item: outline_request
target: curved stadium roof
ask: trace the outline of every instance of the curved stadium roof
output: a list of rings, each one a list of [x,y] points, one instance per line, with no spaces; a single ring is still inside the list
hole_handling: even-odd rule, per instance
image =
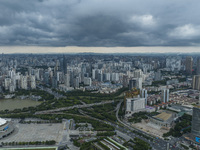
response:
[[[4,119],[0,118],[0,126],[5,124],[7,121]]]

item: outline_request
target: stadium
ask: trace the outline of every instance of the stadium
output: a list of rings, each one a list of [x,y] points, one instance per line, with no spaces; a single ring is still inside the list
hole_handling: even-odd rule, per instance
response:
[[[0,118],[0,139],[4,138],[5,137],[6,137],[12,133],[13,133],[14,129],[13,125],[8,121],[4,119]]]

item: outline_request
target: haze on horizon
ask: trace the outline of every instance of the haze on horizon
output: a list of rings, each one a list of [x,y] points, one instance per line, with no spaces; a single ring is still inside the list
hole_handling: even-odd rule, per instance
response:
[[[199,48],[200,44],[200,20],[198,19],[200,12],[200,1],[194,0],[189,3],[185,0],[176,0],[172,1],[160,0],[161,1],[153,0],[144,1],[138,0],[67,0],[37,0],[33,1],[21,0],[2,0],[0,3],[0,53],[74,53],[83,52],[114,53],[157,52],[161,53],[168,52],[200,52]]]

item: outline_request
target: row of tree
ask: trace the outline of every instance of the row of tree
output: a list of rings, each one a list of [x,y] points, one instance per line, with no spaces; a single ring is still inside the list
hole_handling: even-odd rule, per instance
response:
[[[15,141],[11,142],[2,142],[0,143],[4,146],[10,145],[8,146],[22,145],[55,145],[56,143],[56,141],[54,140],[49,140],[45,141],[37,141],[23,142],[13,142]]]

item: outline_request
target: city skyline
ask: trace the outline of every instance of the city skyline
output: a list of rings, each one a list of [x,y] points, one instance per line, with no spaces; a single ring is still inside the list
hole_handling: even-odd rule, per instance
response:
[[[187,47],[189,46],[183,47],[159,47],[161,46],[155,47],[142,47],[144,46],[136,47],[80,47],[76,46],[60,47],[55,47],[35,46],[0,46],[0,53],[8,54],[23,53],[47,53],[75,53],[108,53],[106,54],[113,53],[133,53],[131,54],[138,53],[182,53],[186,54],[193,53],[200,53],[200,48],[198,47]]]

